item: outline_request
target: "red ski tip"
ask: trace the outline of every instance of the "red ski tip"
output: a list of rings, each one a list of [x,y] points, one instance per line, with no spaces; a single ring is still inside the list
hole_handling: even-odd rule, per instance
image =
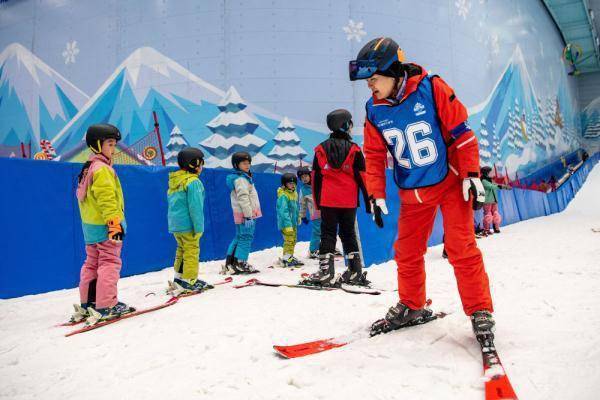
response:
[[[321,340],[288,346],[282,346],[274,345],[273,347],[276,352],[283,357],[288,358],[296,358],[319,353],[325,351],[335,348],[345,346],[348,342],[335,342],[333,337],[328,339]]]

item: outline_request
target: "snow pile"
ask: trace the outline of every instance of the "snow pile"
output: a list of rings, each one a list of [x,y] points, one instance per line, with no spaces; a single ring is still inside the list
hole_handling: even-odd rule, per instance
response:
[[[428,296],[433,300],[432,309],[450,313],[446,318],[418,327],[355,342],[344,347],[305,358],[285,360],[275,355],[271,346],[349,335],[359,335],[397,301],[395,264],[391,262],[369,268],[369,277],[377,288],[389,290],[378,296],[348,294],[340,291],[325,292],[281,287],[275,288],[254,286],[236,290],[228,284],[198,296],[181,299],[177,305],[69,338],[62,336],[73,328],[57,328],[52,326],[65,319],[78,295],[75,289],[0,301],[0,397],[15,399],[79,399],[84,392],[87,399],[148,399],[181,398],[226,399],[484,399],[481,356],[468,320],[463,314],[452,269],[441,256],[441,246],[430,248],[426,257]],[[600,235],[589,228],[600,228],[600,211],[596,205],[600,194],[600,167],[595,167],[581,191],[564,213],[503,227],[501,234],[477,241],[483,252],[495,302],[496,346],[516,393],[523,399],[596,399],[600,380],[600,297]],[[120,283],[120,300],[142,308],[167,300],[161,293],[173,271],[167,270],[123,279]],[[318,268],[314,260],[298,271],[266,268],[282,253],[280,248],[252,253],[249,261],[263,271],[253,276],[265,281],[294,283],[302,272],[311,272]],[[212,282],[223,278],[218,274],[221,262],[200,263],[201,278]],[[297,255],[307,254],[307,244],[299,244]],[[250,278],[234,277],[234,285]],[[335,261],[341,273],[342,261]]]

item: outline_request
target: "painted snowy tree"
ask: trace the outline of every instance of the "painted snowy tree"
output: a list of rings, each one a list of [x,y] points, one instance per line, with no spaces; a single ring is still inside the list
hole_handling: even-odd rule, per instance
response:
[[[170,134],[170,139],[166,146],[167,150],[168,150],[165,156],[166,166],[177,166],[177,156],[180,151],[184,148],[189,146],[188,142],[185,139],[178,126],[175,125]]]
[[[541,102],[538,97],[537,102],[537,107],[535,108],[533,116],[531,120],[530,129],[530,138],[540,150],[545,150],[545,144],[543,138],[543,125],[542,118],[540,114],[539,106]]]
[[[479,133],[480,138],[479,141],[479,152],[482,165],[488,166],[492,166],[492,156],[490,138],[491,140],[489,133],[487,129],[485,118],[482,118],[481,123],[481,127]]]
[[[507,145],[512,152],[522,151],[524,149],[523,136],[523,128],[521,122],[522,116],[520,107],[518,99],[515,99],[513,106],[508,115],[509,120],[508,124],[507,141],[508,139]]]
[[[230,159],[232,154],[239,151],[247,151],[252,157],[252,170],[256,172],[262,172],[272,167],[273,161],[259,152],[267,142],[254,134],[260,123],[244,110],[247,106],[234,87],[231,86],[217,107],[221,112],[206,125],[213,134],[199,143],[210,155],[206,160],[206,166],[210,168],[232,168]]]
[[[543,111],[542,115],[545,134],[545,142],[548,154],[549,155],[554,155],[556,150],[556,142],[558,134],[557,130],[557,126],[555,124],[555,118],[556,112],[554,99],[551,97],[547,97],[545,102]]]
[[[495,122],[492,126],[492,153],[494,161],[495,162],[500,161],[501,159],[501,152],[500,147],[501,143],[496,127],[496,126]]]
[[[284,117],[278,127],[279,132],[274,138],[275,145],[268,155],[272,159],[276,162],[276,172],[284,173],[285,172],[295,172],[301,163],[301,160],[307,156],[307,154],[300,145],[300,140],[295,131],[295,127],[287,117]]]
[[[592,139],[600,137],[600,113],[596,112],[589,114],[589,119],[587,119],[584,128],[584,137],[587,139]]]

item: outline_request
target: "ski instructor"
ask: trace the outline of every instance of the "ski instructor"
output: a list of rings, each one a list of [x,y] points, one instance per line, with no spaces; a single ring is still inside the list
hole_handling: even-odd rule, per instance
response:
[[[394,246],[398,277],[399,303],[389,309],[385,317],[372,325],[372,333],[380,333],[427,321],[433,312],[426,307],[424,256],[438,207],[441,208],[448,260],[453,266],[464,311],[471,319],[477,340],[493,340],[493,308],[488,279],[481,253],[476,244],[473,222],[473,208],[481,207],[486,196],[479,175],[479,160],[477,139],[467,123],[467,110],[447,84],[440,77],[428,75],[424,68],[412,63],[404,63],[403,52],[394,40],[383,37],[372,40],[361,49],[356,59],[349,63],[350,81],[365,79],[373,96],[366,102],[366,117],[364,133],[364,153],[366,160],[366,186],[375,210],[377,226],[383,227],[382,214],[387,214],[385,195],[385,176],[387,152],[393,156],[394,178],[399,190],[402,205],[398,222],[398,236]]]

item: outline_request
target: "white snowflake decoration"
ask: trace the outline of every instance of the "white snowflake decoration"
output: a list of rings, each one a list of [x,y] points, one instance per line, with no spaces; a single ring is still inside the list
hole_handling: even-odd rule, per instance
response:
[[[465,21],[469,13],[471,6],[471,2],[468,0],[456,0],[455,5],[457,9],[458,15],[462,17]]]
[[[499,36],[496,34],[491,34],[490,37],[489,41],[491,52],[494,56],[497,56],[500,52]]]
[[[65,64],[75,63],[76,62],[75,58],[76,56],[79,52],[80,51],[77,46],[77,41],[74,40],[74,41],[66,43],[66,49],[62,52],[62,56],[63,56],[65,60]]]
[[[361,42],[362,37],[366,35],[366,31],[363,30],[364,24],[363,22],[356,22],[350,19],[348,25],[342,28],[346,35],[348,41],[355,39],[357,42]]]

